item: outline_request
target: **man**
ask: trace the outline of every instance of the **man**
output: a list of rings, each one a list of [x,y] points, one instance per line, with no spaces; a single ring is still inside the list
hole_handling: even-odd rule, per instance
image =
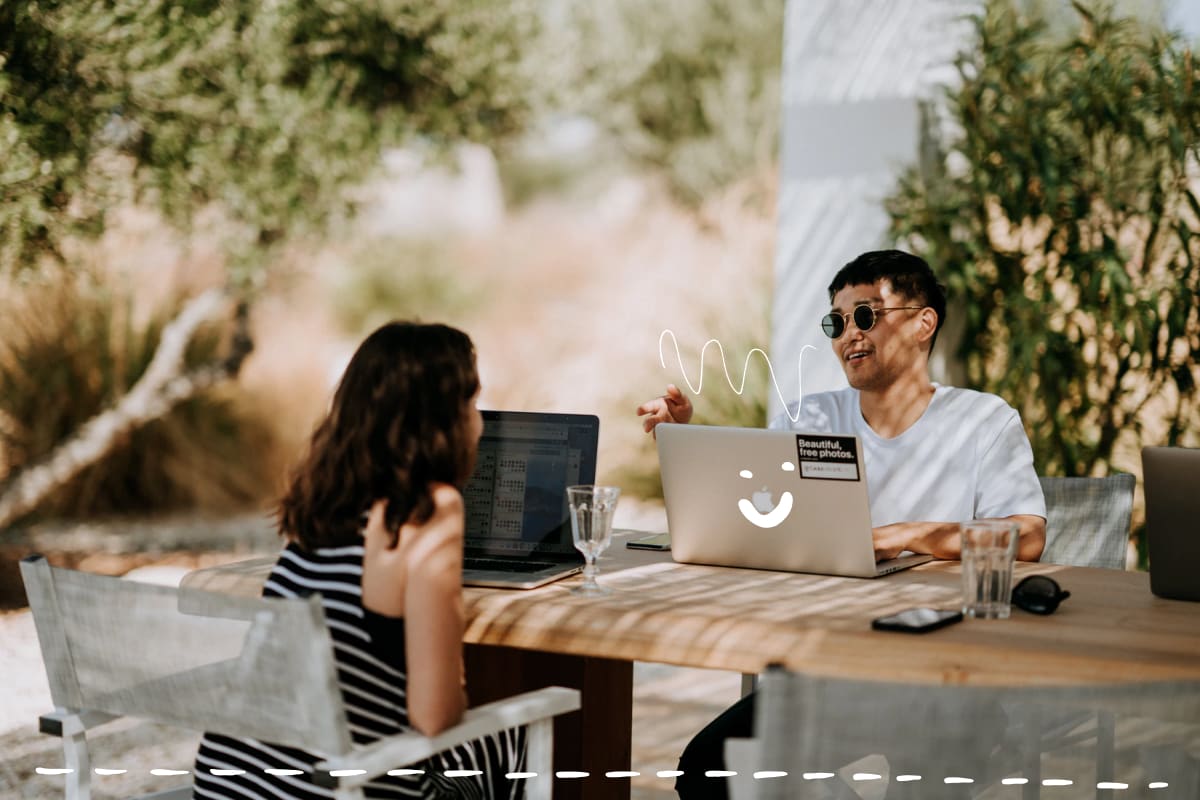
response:
[[[1045,503],[1033,464],[1031,447],[1016,411],[998,396],[932,383],[928,373],[929,356],[945,317],[945,292],[924,260],[897,250],[866,252],[842,267],[828,288],[833,310],[820,321],[851,387],[804,397],[769,427],[857,435],[861,440],[869,491],[876,559],[883,560],[910,551],[950,560],[961,556],[957,523],[967,519],[1002,518],[1019,523],[1018,560],[1037,561],[1045,544]],[[694,738],[681,757],[676,788],[681,797],[726,797],[725,780],[704,778],[704,771],[723,769],[724,738],[752,736],[753,702],[752,694],[731,707]],[[689,423],[694,411],[690,400],[671,384],[666,394],[637,408],[647,433],[661,422]]]

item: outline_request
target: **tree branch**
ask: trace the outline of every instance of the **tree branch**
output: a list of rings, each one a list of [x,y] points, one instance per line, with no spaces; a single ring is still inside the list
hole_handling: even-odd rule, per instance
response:
[[[218,290],[210,290],[190,300],[177,317],[164,327],[154,357],[137,383],[111,408],[88,421],[78,431],[41,460],[17,471],[0,493],[0,529],[36,508],[50,493],[105,456],[124,434],[163,416],[179,403],[235,375],[253,346],[248,333],[248,316],[243,305],[238,308],[232,352],[218,362],[204,365],[185,372],[184,358],[187,346],[201,325],[217,316],[227,305],[226,295]]]

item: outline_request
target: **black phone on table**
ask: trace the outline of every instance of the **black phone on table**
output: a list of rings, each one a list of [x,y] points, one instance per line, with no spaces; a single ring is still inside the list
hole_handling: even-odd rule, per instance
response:
[[[660,551],[669,551],[671,542],[669,533],[658,533],[652,535],[630,540],[626,544],[627,549],[642,549]]]
[[[877,618],[872,621],[872,628],[876,630],[893,631],[913,633],[922,633],[938,629],[963,620],[962,610],[938,609],[922,607],[907,609],[896,614]]]

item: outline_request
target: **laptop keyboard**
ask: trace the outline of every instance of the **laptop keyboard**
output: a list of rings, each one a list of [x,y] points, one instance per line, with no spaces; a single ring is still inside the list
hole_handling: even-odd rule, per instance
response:
[[[464,570],[489,571],[497,571],[515,573],[532,573],[558,566],[552,562],[545,562],[480,558],[464,558]]]

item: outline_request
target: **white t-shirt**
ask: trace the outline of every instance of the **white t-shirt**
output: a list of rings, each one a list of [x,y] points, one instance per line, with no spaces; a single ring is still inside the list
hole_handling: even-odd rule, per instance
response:
[[[872,522],[876,527],[898,522],[952,522],[1024,514],[1046,517],[1044,497],[1033,464],[1032,449],[1021,424],[1018,412],[996,395],[935,384],[935,393],[923,415],[903,433],[889,440],[880,436],[863,420],[858,391],[852,388],[810,395],[771,422],[770,428],[825,433],[857,435],[862,443]]]

